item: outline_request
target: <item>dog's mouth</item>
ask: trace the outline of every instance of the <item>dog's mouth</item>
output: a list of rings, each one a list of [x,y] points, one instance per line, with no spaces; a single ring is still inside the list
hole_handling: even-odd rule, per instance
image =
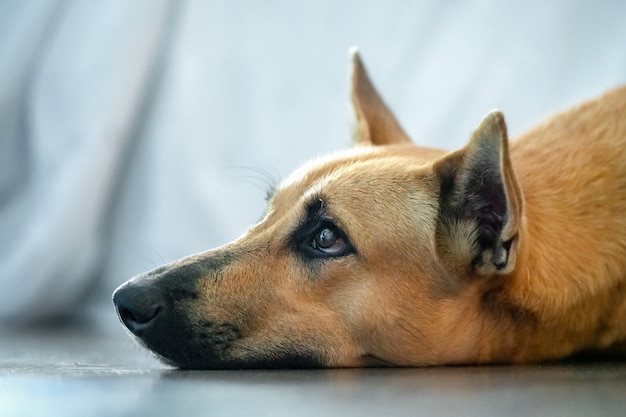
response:
[[[194,361],[190,363],[185,362],[167,361],[166,362],[183,370],[226,370],[249,369],[310,369],[323,367],[322,362],[314,355],[303,352],[294,352],[275,353],[268,355],[255,355],[244,358],[203,358],[198,361]]]

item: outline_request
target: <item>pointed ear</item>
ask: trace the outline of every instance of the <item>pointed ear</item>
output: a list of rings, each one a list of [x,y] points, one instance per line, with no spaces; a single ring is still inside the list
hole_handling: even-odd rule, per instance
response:
[[[437,249],[440,256],[451,270],[460,274],[471,272],[480,275],[507,274],[513,270],[519,242],[519,233],[523,212],[523,197],[510,160],[506,127],[503,115],[497,110],[487,115],[474,133],[468,145],[462,149],[448,155],[434,165],[434,170],[440,181],[440,210],[437,229]]]
[[[369,78],[356,48],[350,50],[352,64],[351,97],[355,115],[355,145],[381,145],[403,143],[410,143],[410,140],[390,110],[379,95]]]

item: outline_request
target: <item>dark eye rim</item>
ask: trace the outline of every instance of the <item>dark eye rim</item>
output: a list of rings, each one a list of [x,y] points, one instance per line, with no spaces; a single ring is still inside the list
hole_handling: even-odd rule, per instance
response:
[[[319,194],[311,196],[304,206],[305,210],[303,219],[291,232],[288,236],[286,244],[289,250],[304,261],[319,261],[335,259],[351,255],[358,255],[356,248],[352,245],[351,240],[335,218],[330,215],[328,209],[330,205],[325,197]],[[325,228],[332,228],[344,242],[344,247],[339,251],[330,253],[321,251],[311,244],[313,239]]]

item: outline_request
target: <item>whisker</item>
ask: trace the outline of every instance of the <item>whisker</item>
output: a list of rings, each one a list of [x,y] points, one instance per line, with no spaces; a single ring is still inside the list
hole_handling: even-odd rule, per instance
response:
[[[160,260],[160,264],[156,264],[153,259],[153,257],[148,255],[144,255],[144,262],[143,266],[145,270],[147,270],[156,269],[158,266],[163,265],[166,263],[164,258],[157,251],[153,249],[152,251],[151,249],[152,255],[156,255]],[[146,266],[146,262],[150,264],[150,266]]]
[[[238,170],[243,172],[247,172],[250,174],[236,176],[230,178],[236,180],[244,180],[257,188],[261,189],[266,195],[266,200],[269,200],[273,194],[279,182],[278,178],[279,176],[277,172],[275,175],[265,169],[256,167],[236,166],[226,167],[225,170]]]

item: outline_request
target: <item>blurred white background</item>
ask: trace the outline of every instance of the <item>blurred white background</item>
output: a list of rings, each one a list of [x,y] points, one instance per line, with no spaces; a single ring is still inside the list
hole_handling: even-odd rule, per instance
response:
[[[537,1],[386,1],[122,0],[92,1],[0,0],[0,325],[24,323],[41,318],[97,316],[116,329],[117,321],[109,300],[113,289],[131,276],[192,253],[206,250],[234,239],[260,218],[264,207],[264,177],[282,178],[304,161],[350,145],[352,117],[348,94],[348,48],[358,45],[372,79],[409,134],[420,144],[451,149],[462,146],[484,114],[495,107],[504,111],[512,135],[520,133],[547,116],[626,81],[626,2],[569,0]]]

